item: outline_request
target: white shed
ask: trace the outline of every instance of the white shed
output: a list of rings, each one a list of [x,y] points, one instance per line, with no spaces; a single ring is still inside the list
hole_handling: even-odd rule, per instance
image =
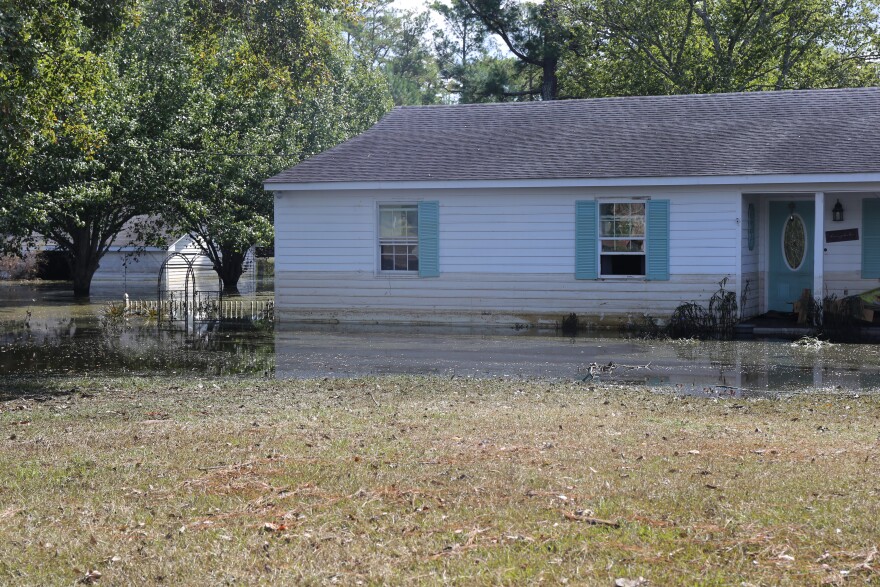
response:
[[[790,308],[805,288],[817,296],[850,294],[880,286],[880,88],[600,99],[547,102],[396,108],[369,131],[267,180],[264,186],[275,193],[276,312],[281,322],[552,324],[572,312],[596,326],[614,326],[649,315],[665,319],[681,302],[709,300],[723,278],[744,303],[744,316]]]
[[[222,289],[222,285],[210,259],[204,252],[198,241],[187,234],[174,242],[168,247],[162,284],[166,290],[175,291],[183,291],[190,269],[192,273],[189,278],[196,281],[189,286],[198,290],[211,291]],[[250,294],[256,292],[256,276],[255,247],[251,247],[245,256],[242,273],[238,283],[238,290],[240,294]],[[186,261],[175,262],[173,258],[175,253],[180,256]]]

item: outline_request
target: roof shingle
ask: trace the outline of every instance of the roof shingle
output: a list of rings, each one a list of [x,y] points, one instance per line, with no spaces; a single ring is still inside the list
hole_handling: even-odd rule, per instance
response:
[[[537,102],[395,108],[370,130],[266,180],[266,184],[343,182],[672,177],[880,172],[880,88],[614,98]]]

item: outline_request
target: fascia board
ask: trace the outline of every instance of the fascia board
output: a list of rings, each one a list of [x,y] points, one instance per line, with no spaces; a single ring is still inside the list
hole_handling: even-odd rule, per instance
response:
[[[461,189],[490,188],[593,187],[651,187],[674,186],[716,186],[787,185],[800,184],[804,185],[854,183],[880,183],[880,173],[850,173],[844,174],[753,175],[662,177],[553,179],[541,180],[465,180],[439,181],[389,181],[365,182],[264,183],[264,190],[276,192],[297,191],[368,190]]]

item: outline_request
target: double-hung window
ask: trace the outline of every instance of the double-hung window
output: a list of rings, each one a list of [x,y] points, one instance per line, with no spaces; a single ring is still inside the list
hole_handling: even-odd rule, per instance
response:
[[[601,277],[616,276],[646,276],[646,204],[642,202],[599,202],[600,273]]]
[[[379,205],[379,241],[380,271],[385,272],[417,273],[419,269],[419,217],[417,205],[401,204]]]

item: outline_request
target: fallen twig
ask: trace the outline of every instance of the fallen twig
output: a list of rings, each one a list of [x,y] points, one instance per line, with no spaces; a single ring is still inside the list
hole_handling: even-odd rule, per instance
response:
[[[584,522],[591,525],[604,526],[615,528],[619,528],[621,524],[617,521],[607,520],[578,514],[578,512],[570,513],[572,512],[563,512],[564,517],[569,520]]]
[[[253,466],[256,461],[247,461],[249,462],[227,465],[221,465],[206,467],[197,467],[198,470],[206,472],[209,471],[223,469],[238,469]]]

